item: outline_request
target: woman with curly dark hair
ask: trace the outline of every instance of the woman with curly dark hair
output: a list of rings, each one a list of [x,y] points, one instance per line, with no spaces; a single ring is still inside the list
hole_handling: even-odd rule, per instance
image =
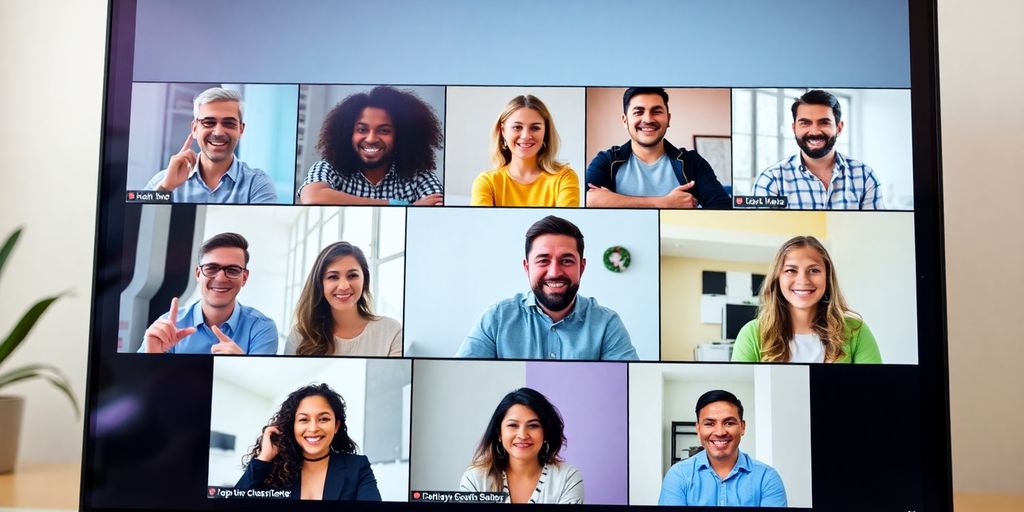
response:
[[[356,454],[357,447],[354,441],[348,436],[344,400],[326,384],[311,384],[292,392],[284,401],[243,461],[246,465],[244,474],[235,486],[239,489],[286,492],[290,499],[380,501],[381,497],[367,457]]]
[[[432,108],[413,93],[379,85],[368,92],[349,95],[328,113],[322,124],[317,147],[322,158],[310,168],[297,194],[303,204],[391,205],[441,205],[443,188],[434,171],[437,167],[434,151],[442,147],[442,132],[440,123]]]
[[[470,492],[502,492],[508,494],[506,501],[512,503],[582,504],[584,497],[582,475],[578,469],[562,460],[558,453],[565,444],[564,423],[560,414],[544,395],[534,389],[523,387],[508,393],[496,407],[475,453],[473,462],[461,479],[460,490]]]

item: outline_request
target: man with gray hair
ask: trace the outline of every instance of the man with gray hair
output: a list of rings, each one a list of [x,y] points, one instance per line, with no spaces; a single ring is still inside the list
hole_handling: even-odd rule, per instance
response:
[[[244,131],[242,98],[237,91],[215,87],[202,92],[194,99],[193,108],[194,118],[191,123],[191,130],[180,151],[170,158],[167,168],[157,173],[146,186],[146,190],[171,192],[171,202],[248,204],[253,203],[274,203],[278,199],[271,178],[261,170],[252,168],[234,156],[234,151]],[[201,150],[198,154],[191,149],[194,140]]]

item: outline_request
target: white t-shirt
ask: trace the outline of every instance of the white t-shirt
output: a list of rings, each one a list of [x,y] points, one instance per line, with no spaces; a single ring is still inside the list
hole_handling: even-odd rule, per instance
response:
[[[791,357],[789,362],[796,363],[824,363],[824,346],[819,336],[815,334],[796,334],[789,344]]]
[[[382,316],[375,320],[370,321],[361,333],[354,338],[350,339],[335,337],[335,350],[333,355],[342,356],[378,356],[401,357],[403,348],[402,324],[393,318]],[[300,342],[297,332],[293,329],[286,342],[285,355],[295,355]]]

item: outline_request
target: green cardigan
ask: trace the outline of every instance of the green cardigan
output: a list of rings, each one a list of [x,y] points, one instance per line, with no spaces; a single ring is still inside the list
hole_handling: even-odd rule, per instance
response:
[[[860,319],[848,316],[846,317],[844,334],[847,340],[843,347],[844,355],[835,362],[840,363],[883,363],[876,341],[867,325]],[[732,361],[743,362],[761,362],[761,344],[759,338],[758,322],[756,319],[747,323],[740,331],[737,336],[732,355]]]

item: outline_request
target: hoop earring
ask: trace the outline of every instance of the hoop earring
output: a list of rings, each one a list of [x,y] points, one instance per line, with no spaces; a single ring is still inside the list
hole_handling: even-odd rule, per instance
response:
[[[543,446],[543,451],[541,452],[541,456],[546,458],[550,452],[550,447],[548,441],[545,440]]]
[[[502,150],[506,150],[509,148],[505,139],[502,139],[501,142],[501,148]]]
[[[826,304],[830,303],[830,296],[826,293],[824,293],[822,298],[821,301],[822,303],[826,303]]]
[[[495,450],[499,458],[503,458],[508,454],[504,452],[503,451],[500,442],[499,443],[495,445]]]

